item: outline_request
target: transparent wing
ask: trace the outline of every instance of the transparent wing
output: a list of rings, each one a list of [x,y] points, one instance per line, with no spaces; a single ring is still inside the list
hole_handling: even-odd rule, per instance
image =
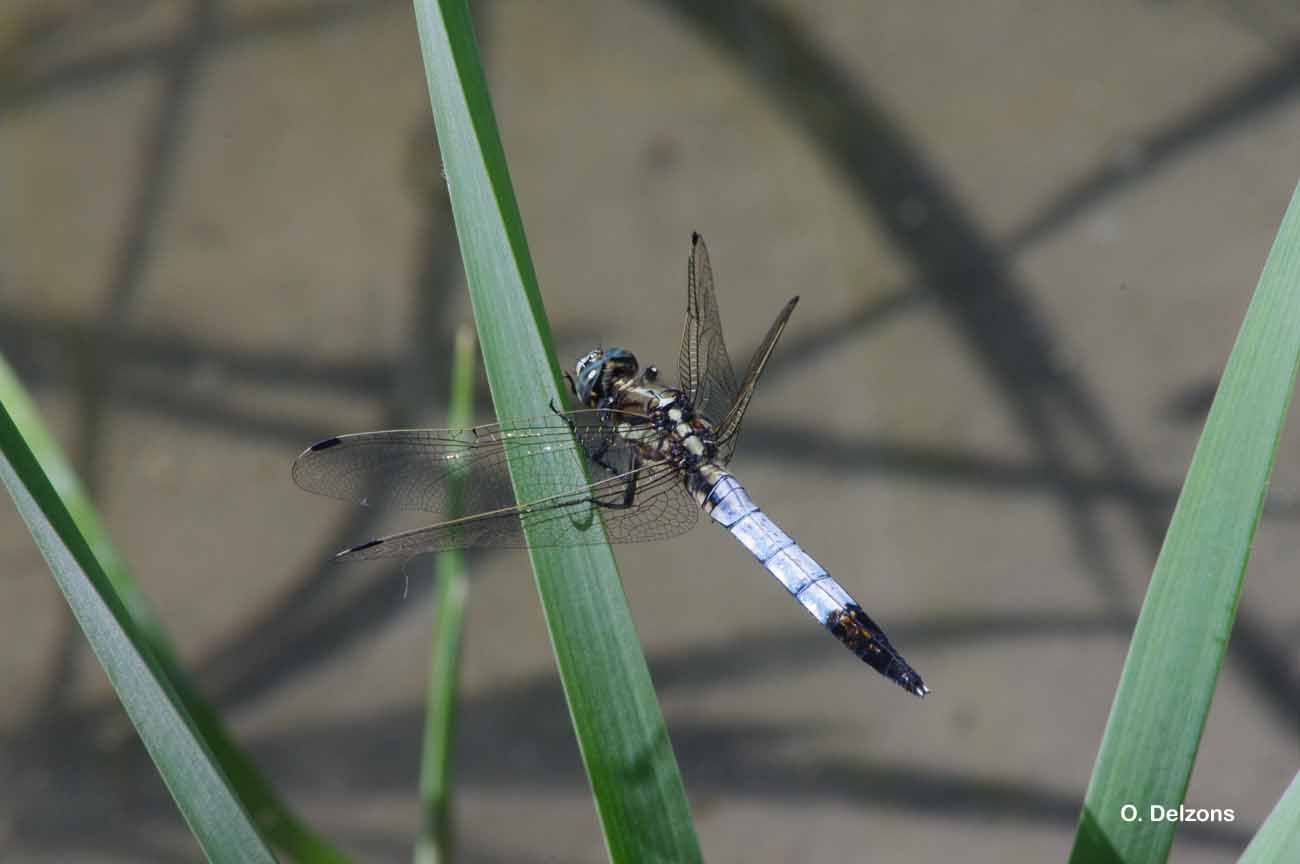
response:
[[[750,365],[736,397],[723,419],[715,427],[715,433],[719,448],[719,458],[724,464],[730,461],[739,439],[741,425],[757,384],[774,349],[799,299],[797,295],[790,300],[779,314],[751,359]]]
[[[674,469],[661,462],[643,462],[639,451],[617,432],[619,426],[643,426],[648,419],[641,415],[612,411],[583,410],[533,419],[464,429],[432,430],[395,430],[343,436],[319,442],[299,456],[293,467],[294,482],[307,491],[373,506],[387,506],[428,511],[440,519],[439,524],[346,550],[348,557],[384,557],[471,546],[524,546],[520,517],[548,527],[555,539],[538,545],[585,542],[568,536],[571,527],[581,528],[602,511],[614,542],[656,539],[688,531],[698,515],[694,504],[685,493]],[[563,450],[574,450],[586,461],[593,483],[575,489],[564,476],[548,474],[549,460],[539,458]],[[516,504],[506,459],[509,446],[517,469],[528,472],[544,493],[522,508]],[[674,491],[689,508],[672,501]]]
[[[597,519],[603,520],[610,543],[624,543],[667,539],[689,531],[698,521],[699,508],[687,493],[675,470],[663,463],[652,463],[625,474],[594,483],[578,495],[565,495],[391,535],[341,551],[336,557],[352,560],[379,558],[408,558],[425,553],[466,547],[517,548],[595,544],[605,542],[599,533],[591,529]],[[630,506],[622,506],[629,477],[637,476],[636,496]],[[530,532],[531,542],[525,539],[524,524]]]
[[[716,426],[730,410],[737,393],[735,376],[724,342],[707,248],[699,234],[692,234],[692,250],[688,264],[687,314],[679,361],[679,383],[691,400],[697,412]]]
[[[597,464],[596,480],[631,469],[629,445],[615,433],[614,426],[621,421],[644,422],[640,416],[608,411],[582,410],[563,415],[573,422],[573,431],[559,415],[460,429],[391,430],[339,436],[316,443],[297,458],[292,468],[293,479],[303,490],[369,506],[421,510],[447,519],[510,507],[516,503],[506,462],[506,443],[516,443],[520,463],[558,450],[580,448],[584,456],[604,452],[614,472]],[[463,487],[457,501],[452,494],[457,484]],[[551,488],[551,495],[563,492],[563,488]]]

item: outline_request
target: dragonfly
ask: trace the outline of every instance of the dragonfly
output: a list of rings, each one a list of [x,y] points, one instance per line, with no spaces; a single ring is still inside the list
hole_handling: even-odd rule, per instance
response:
[[[623,348],[596,348],[580,358],[566,378],[580,408],[540,417],[461,429],[386,430],[328,438],[310,446],[293,462],[292,477],[303,490],[370,506],[387,506],[435,513],[435,524],[378,538],[340,551],[336,559],[411,558],[424,553],[460,548],[502,548],[671,539],[693,528],[702,511],[732,534],[820,624],[873,669],[920,698],[931,691],[862,606],[758,506],[728,469],[752,395],[799,299],[794,296],[776,317],[739,383],[724,342],[709,255],[702,237],[694,233],[688,263],[686,323],[680,352],[678,387],[661,385],[657,366],[640,367],[634,355]],[[575,453],[585,465],[590,482],[575,487],[552,467],[559,453]],[[526,472],[542,493],[528,502],[517,502],[510,472]],[[602,521],[606,533],[587,530],[596,518]]]

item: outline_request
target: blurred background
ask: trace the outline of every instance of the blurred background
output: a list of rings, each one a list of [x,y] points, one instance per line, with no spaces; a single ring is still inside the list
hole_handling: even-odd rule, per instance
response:
[[[620,568],[709,861],[1064,861],[1144,588],[1218,377],[1300,169],[1300,16],[1281,1],[976,4],[598,2],[547,4],[497,1],[473,4],[497,116],[562,364],[598,343],[627,346],[674,378],[690,231],[709,239],[728,342],[740,366],[789,295],[804,297],[753,405],[734,467],[757,501],[868,607],[935,691],[922,703],[885,681],[837,645],[720,529],[703,526],[679,542],[621,547]],[[409,524],[300,492],[288,477],[294,455],[327,434],[442,422],[452,331],[471,316],[438,157],[410,3],[336,0],[9,1],[0,15],[0,342],[99,503],[113,535],[210,698],[297,811],[362,860],[406,860],[417,828],[417,779],[431,617],[429,562],[398,565],[328,565],[333,550]],[[9,503],[1,506],[0,856],[7,861],[193,861],[200,855]],[[455,806],[462,861],[597,862],[606,857],[524,553],[473,556]],[[1235,858],[1300,765],[1300,619],[1294,537],[1300,514],[1300,438],[1294,416],[1285,433],[1228,655],[1186,803],[1236,810],[1237,823],[1182,827],[1173,858],[1199,863]],[[477,415],[493,418],[484,385]]]

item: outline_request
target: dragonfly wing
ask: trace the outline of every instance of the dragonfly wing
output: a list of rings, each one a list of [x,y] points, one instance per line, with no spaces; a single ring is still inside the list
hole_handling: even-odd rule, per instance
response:
[[[425,553],[474,547],[519,548],[526,546],[517,509],[512,507],[508,512],[455,521],[402,532],[369,541],[343,550],[335,555],[337,559],[350,561],[383,558],[397,558],[408,559]]]
[[[694,525],[699,512],[670,463],[643,461],[641,451],[617,430],[646,425],[650,418],[635,413],[595,409],[466,429],[434,430],[391,430],[326,439],[301,454],[293,466],[293,478],[304,490],[364,504],[422,510],[439,516],[438,524],[369,542],[339,553],[346,558],[406,557],[449,548],[526,546],[522,523],[527,522],[532,546],[549,546],[604,542],[598,533],[584,530],[602,517],[614,543],[659,539],[680,534]],[[586,462],[591,483],[573,488],[567,472],[552,472],[553,456],[563,451],[575,452]],[[540,495],[524,505],[516,503],[510,469],[527,474]]]
[[[688,283],[687,314],[679,362],[679,381],[699,413],[712,423],[717,423],[729,412],[737,392],[735,375],[724,341],[707,248],[699,234],[693,234],[691,254],[688,263]]]
[[[789,301],[779,314],[754,354],[735,400],[715,430],[720,450],[720,459],[724,464],[729,461],[737,445],[742,421],[757,384],[798,301],[797,295]]]
[[[515,548],[597,544],[605,542],[600,532],[591,530],[599,518],[604,522],[610,542],[634,542],[664,539],[689,531],[698,520],[699,508],[689,496],[675,469],[665,463],[649,463],[596,482],[582,490],[422,528],[407,531],[363,543],[340,552],[339,559],[407,558],[430,552],[469,547]]]
[[[582,410],[563,415],[462,429],[393,430],[341,436],[321,441],[302,453],[293,464],[293,477],[298,486],[311,492],[371,506],[427,511],[447,522],[457,517],[504,510],[516,504],[507,461],[508,447],[513,453],[516,470],[531,470],[548,495],[564,493],[570,482],[559,478],[547,483],[548,460],[541,458],[565,450],[577,450],[591,468],[594,481],[630,470],[629,444],[614,433],[614,425],[624,421],[639,422],[639,416],[607,411]],[[592,453],[600,453],[600,464],[593,460]]]

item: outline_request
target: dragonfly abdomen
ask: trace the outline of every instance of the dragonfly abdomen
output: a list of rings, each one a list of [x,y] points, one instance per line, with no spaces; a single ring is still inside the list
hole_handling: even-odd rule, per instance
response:
[[[917,696],[924,697],[929,691],[915,671],[892,645],[883,631],[833,578],[787,534],[759,509],[736,478],[728,472],[717,471],[718,478],[701,498],[701,504],[711,517],[735,536],[808,612],[859,657],[883,675]]]

